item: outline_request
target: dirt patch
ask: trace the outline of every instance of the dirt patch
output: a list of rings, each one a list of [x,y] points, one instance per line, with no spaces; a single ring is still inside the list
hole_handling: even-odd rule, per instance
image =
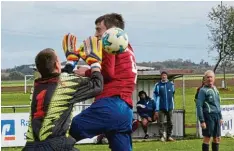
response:
[[[13,86],[11,87],[1,87],[1,92],[24,92],[24,86]],[[28,86],[27,88],[27,92],[30,92],[31,91],[31,87],[33,86]]]
[[[1,91],[4,92],[24,92],[24,86],[14,86],[10,87],[1,87]],[[188,88],[195,87],[199,87],[201,84],[201,80],[185,80],[185,87]],[[175,80],[175,87],[177,88],[181,88],[183,85],[182,80]],[[233,79],[229,79],[225,80],[227,81],[227,86],[234,86],[234,79],[232,78]],[[222,81],[222,79],[217,79],[216,81],[216,85],[217,87],[221,87]],[[27,92],[30,92],[32,86],[28,86],[27,88]]]

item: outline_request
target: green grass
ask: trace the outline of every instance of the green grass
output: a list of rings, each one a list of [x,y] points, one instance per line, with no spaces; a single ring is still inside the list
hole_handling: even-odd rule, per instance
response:
[[[13,81],[2,81],[1,83],[3,88],[4,87],[19,86],[24,86],[24,80],[17,80]],[[185,80],[201,80],[201,77],[204,75],[186,75],[185,78]],[[234,74],[226,74],[226,79],[232,79],[234,78]],[[29,86],[33,84],[33,80],[32,79],[34,78],[31,79],[27,81],[27,85]],[[216,77],[216,79],[220,79],[223,78],[223,74],[217,74]],[[182,80],[182,78],[178,78],[175,80]]]
[[[199,75],[187,75],[184,77],[186,81],[187,80],[201,80],[203,75],[201,74]],[[234,78],[234,74],[226,74],[226,79],[233,79]],[[223,79],[223,74],[216,74],[216,79]],[[177,78],[176,80],[182,80],[182,76],[181,78]]]
[[[133,150],[136,151],[197,151],[201,150],[202,139],[194,139],[192,140],[181,140],[174,142],[168,142],[162,143],[158,141],[137,142],[133,143]],[[110,149],[108,147],[108,145],[76,145],[76,147],[80,149],[82,151],[110,151]],[[234,150],[234,146],[233,145],[234,139],[229,138],[223,138],[221,141],[220,147],[220,151],[232,151]],[[23,148],[2,148],[2,151],[19,151]],[[210,151],[211,149],[211,144],[210,146]]]
[[[24,80],[17,80],[13,81],[1,81],[1,86],[4,87],[20,86],[24,86],[25,82]],[[27,82],[27,86],[29,86],[33,85],[33,80],[28,80]]]
[[[30,94],[28,93],[26,94],[22,93],[18,93],[20,92],[16,93],[5,92],[1,94],[1,106],[5,106],[20,105],[29,105],[30,103],[30,99],[29,101]],[[10,113],[14,111],[10,108],[1,108],[1,112],[4,113]],[[21,109],[16,109],[16,112],[28,112],[29,110],[29,108],[19,108]]]

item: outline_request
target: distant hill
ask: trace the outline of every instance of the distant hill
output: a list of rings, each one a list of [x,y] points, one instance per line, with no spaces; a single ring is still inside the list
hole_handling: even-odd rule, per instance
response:
[[[138,66],[142,66],[151,67],[155,69],[155,70],[172,69],[191,69],[193,70],[195,74],[201,74],[205,71],[209,69],[213,69],[213,65],[212,67],[209,63],[202,60],[197,64],[193,62],[190,60],[177,59],[175,60],[168,60],[161,62],[143,62],[137,63]],[[6,80],[22,80],[24,79],[24,75],[31,75],[33,74],[33,70],[32,67],[36,66],[33,64],[28,64],[30,65],[25,65],[17,66],[14,68],[7,69],[1,70],[1,77],[3,81]],[[230,67],[231,68],[226,68],[226,73],[234,73],[234,69]],[[217,73],[222,73],[223,71],[220,67],[217,71]],[[87,64],[83,61],[80,61],[79,63],[80,65],[84,65]],[[62,65],[65,65],[66,62],[62,62]]]

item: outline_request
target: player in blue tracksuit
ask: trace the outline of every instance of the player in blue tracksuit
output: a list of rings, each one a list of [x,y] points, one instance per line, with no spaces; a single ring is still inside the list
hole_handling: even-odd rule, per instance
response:
[[[214,86],[215,78],[214,72],[210,70],[209,70],[205,72],[205,83],[203,87],[199,90],[198,97],[196,102],[197,110],[198,117],[201,124],[203,137],[202,151],[209,151],[209,147],[210,137],[213,137],[212,147],[212,151],[218,151],[219,149],[219,145],[221,133],[221,131],[220,127],[223,122],[220,107],[220,100],[219,93],[216,87]]]
[[[168,74],[165,71],[161,73],[161,81],[155,84],[154,93],[154,99],[156,103],[156,115],[159,119],[159,123],[160,127],[159,131],[160,139],[161,141],[165,141],[165,139],[163,135],[164,129],[164,121],[165,115],[167,118],[167,138],[165,138],[169,141],[173,141],[174,139],[171,137],[173,125],[172,122],[172,114],[174,107],[174,96],[175,90],[173,82],[172,82],[167,79]]]
[[[140,99],[137,103],[137,112],[141,118],[141,122],[143,130],[144,130],[145,136],[144,138],[147,139],[149,136],[147,132],[147,129],[149,122],[155,121],[155,115],[154,117],[156,106],[154,100],[147,96],[147,95],[145,91],[140,91],[138,95]]]

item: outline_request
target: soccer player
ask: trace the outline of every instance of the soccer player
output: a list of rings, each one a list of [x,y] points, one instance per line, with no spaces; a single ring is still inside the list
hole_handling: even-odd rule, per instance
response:
[[[55,50],[48,48],[43,50],[38,53],[35,59],[36,66],[41,76],[41,77],[35,80],[33,93],[31,103],[31,108],[29,120],[30,122],[27,134],[27,141],[23,151],[75,151],[74,144],[77,141],[68,134],[71,121],[71,113],[73,109],[73,104],[93,97],[101,92],[103,88],[103,78],[100,72],[100,68],[94,65],[101,61],[101,56],[97,51],[102,52],[101,44],[96,37],[90,38],[83,43],[86,45],[92,45],[92,47],[86,47],[86,52],[96,53],[96,57],[92,57],[94,55],[84,54],[93,61],[91,65],[91,78],[84,78],[78,77],[72,73],[74,66],[79,59],[76,55],[74,55],[75,46],[69,46],[69,42],[75,40],[75,37],[69,36],[71,37],[65,37],[65,53],[68,61],[64,69],[61,70],[61,65]],[[97,42],[100,45],[97,47]]]
[[[210,136],[211,137],[213,137],[212,147],[212,151],[217,151],[219,150],[219,146],[221,133],[221,124],[223,123],[222,116],[220,108],[220,98],[219,93],[217,89],[214,84],[215,80],[215,75],[213,71],[211,70],[207,70],[204,75],[205,81],[205,85],[200,89],[196,103],[198,116],[202,129],[202,135],[204,136],[203,141],[202,147],[202,151],[209,151]]]
[[[166,133],[167,135],[166,140],[169,141],[174,141],[174,140],[171,136],[173,127],[172,120],[172,115],[174,107],[174,94],[175,92],[174,83],[168,80],[168,73],[164,71],[161,74],[161,81],[155,84],[154,93],[154,99],[156,103],[156,113],[158,114],[157,116],[159,120],[159,124],[160,126],[159,131],[160,139],[163,143],[165,141],[164,134],[163,136],[164,130],[164,121],[166,115],[167,121],[167,128],[166,126],[167,131]]]
[[[70,134],[78,141],[85,138],[91,138],[97,135],[101,134],[105,134],[108,140],[110,149],[113,151],[132,151],[132,141],[131,137],[132,129],[133,114],[132,107],[133,106],[132,99],[132,95],[136,82],[137,72],[134,54],[132,47],[129,44],[124,53],[119,54],[115,55],[109,54],[103,51],[103,61],[101,65],[102,69],[101,73],[102,73],[104,80],[104,87],[103,91],[100,95],[96,96],[95,101],[90,107],[78,115],[74,117],[71,125]],[[95,22],[96,26],[96,31],[95,36],[101,39],[104,32],[110,28],[115,27],[119,28],[124,29],[125,24],[123,19],[120,14],[112,13],[113,14],[108,14],[98,17]],[[85,68],[79,68],[77,73],[84,76],[89,76],[90,71]]]
[[[145,134],[144,139],[148,139],[149,137],[148,133],[147,132],[149,122],[152,122],[156,120],[154,114],[155,116],[156,106],[155,101],[149,97],[147,95],[145,91],[140,91],[138,95],[140,99],[137,103],[137,112],[141,118],[141,123],[143,130]]]

